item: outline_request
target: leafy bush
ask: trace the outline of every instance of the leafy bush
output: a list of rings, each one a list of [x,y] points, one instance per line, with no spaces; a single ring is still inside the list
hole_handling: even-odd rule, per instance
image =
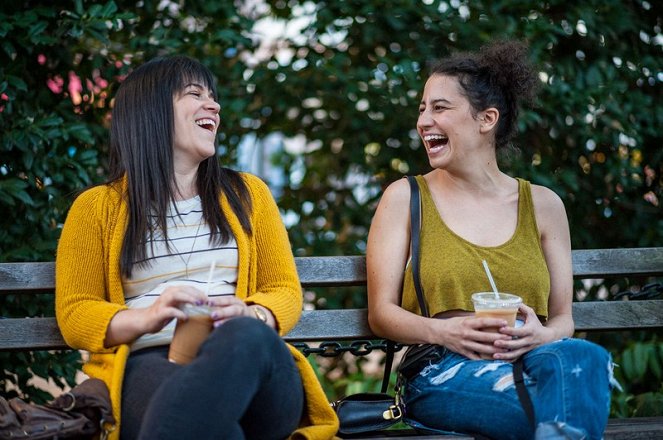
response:
[[[663,344],[657,337],[650,341],[648,335],[644,339],[636,342],[630,342],[625,349],[618,354],[614,359],[617,366],[615,370],[615,377],[624,389],[624,393],[613,393],[613,412],[620,417],[646,417],[663,415]]]

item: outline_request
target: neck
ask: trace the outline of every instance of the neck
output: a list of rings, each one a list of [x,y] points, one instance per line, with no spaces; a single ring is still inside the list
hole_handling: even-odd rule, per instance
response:
[[[198,193],[196,182],[196,173],[190,174],[181,175],[176,173],[175,190],[175,200],[186,200],[191,198],[197,195]]]
[[[445,170],[437,170],[435,178],[442,185],[448,188],[469,193],[489,195],[502,191],[512,178],[508,176],[496,168],[489,167],[487,168],[479,168],[471,170],[467,170],[462,173],[456,173]]]

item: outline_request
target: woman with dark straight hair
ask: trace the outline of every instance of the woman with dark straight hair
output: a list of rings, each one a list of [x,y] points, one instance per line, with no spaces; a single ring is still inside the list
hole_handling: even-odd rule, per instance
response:
[[[182,56],[156,58],[135,69],[119,86],[112,114],[109,181],[84,191],[74,202],[63,228],[56,260],[56,315],[67,344],[92,353],[83,370],[89,375],[104,380],[109,389],[115,417],[121,424],[110,438],[135,439],[282,439],[287,438],[332,439],[339,424],[313,371],[303,355],[279,337],[294,327],[301,313],[302,295],[290,244],[277,207],[266,185],[258,177],[221,167],[217,158],[215,139],[220,120],[213,74],[199,62]],[[171,346],[176,325],[192,322],[191,311],[202,313],[209,324],[209,335],[189,359]]]

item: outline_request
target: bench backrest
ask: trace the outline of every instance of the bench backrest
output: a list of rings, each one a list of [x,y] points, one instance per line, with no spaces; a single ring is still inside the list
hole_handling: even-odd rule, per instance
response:
[[[580,279],[619,277],[646,277],[663,275],[663,248],[650,248],[574,250],[572,254],[574,277]],[[572,306],[577,331],[620,330],[644,328],[663,327],[663,300],[641,300],[637,301],[609,301],[577,302]],[[300,322],[285,338],[290,341],[315,341],[375,339],[368,325],[366,309],[340,309],[304,311]],[[333,256],[329,257],[296,257],[297,268],[303,288],[319,287],[362,286],[366,283],[365,256]],[[0,350],[56,349],[67,348],[58,329],[54,318],[24,318],[0,319]],[[54,262],[37,262],[33,263],[0,263],[0,294],[19,294],[52,293],[54,288]]]

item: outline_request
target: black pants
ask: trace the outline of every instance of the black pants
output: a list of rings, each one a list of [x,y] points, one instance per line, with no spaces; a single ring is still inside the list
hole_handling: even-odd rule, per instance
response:
[[[275,331],[254,318],[235,318],[216,328],[202,346],[196,359],[185,367],[167,361],[168,346],[144,349],[131,354],[126,365],[122,395],[121,440],[146,439],[285,439],[298,427],[302,414],[304,397],[301,379],[290,352]]]

